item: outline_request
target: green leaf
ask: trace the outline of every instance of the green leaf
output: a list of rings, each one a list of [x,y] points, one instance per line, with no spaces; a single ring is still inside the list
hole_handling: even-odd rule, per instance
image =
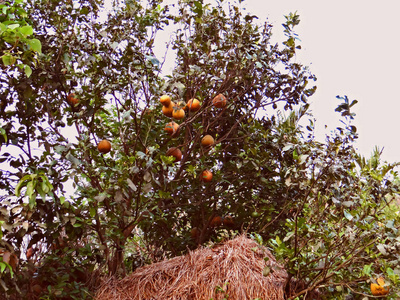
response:
[[[82,162],[71,154],[69,152],[66,156],[67,159],[72,163],[77,166],[79,166],[81,163]]]
[[[12,25],[8,25],[7,28],[13,30],[21,26],[18,24],[10,24]]]
[[[5,24],[1,23],[0,24],[0,34],[6,31],[7,27]]]
[[[364,265],[363,270],[364,271],[362,271],[364,275],[370,276],[372,269],[372,264],[368,265]]]
[[[30,26],[24,26],[20,28],[19,31],[21,33],[26,36],[28,36],[33,34],[33,28]]]
[[[41,53],[41,47],[42,49],[41,42],[37,39],[31,39],[27,42],[28,44],[32,49],[33,50],[39,53]]]
[[[41,176],[42,180],[41,187],[45,194],[49,193],[53,188],[53,187],[46,176],[44,175]]]
[[[170,198],[171,196],[169,192],[165,192],[161,190],[159,190],[159,197],[162,198]]]
[[[184,89],[185,91],[185,86],[184,84],[180,82],[177,82],[173,84],[173,87],[177,88],[180,95],[183,95]]]
[[[87,15],[89,13],[89,9],[87,7],[83,7],[80,11],[80,14],[85,15]]]
[[[3,64],[6,66],[12,65],[16,63],[16,58],[13,56],[9,54],[5,54],[7,55],[3,55],[2,58]]]
[[[283,150],[281,151],[285,152],[293,148],[293,144],[289,144],[287,145],[281,149]]]
[[[6,264],[2,262],[0,262],[0,272],[3,273],[6,267]]]
[[[26,194],[29,198],[30,197],[32,196],[35,190],[36,182],[34,181],[30,181],[27,183],[27,187]]]
[[[25,73],[28,78],[30,77],[32,73],[32,69],[27,65],[25,65],[24,68]]]
[[[345,210],[344,213],[344,214],[347,220],[348,219],[350,221],[354,218],[351,213]]]
[[[156,57],[152,56],[146,56],[146,59],[150,61],[153,65],[158,66],[159,66],[160,62],[159,61]]]
[[[15,194],[18,198],[20,195],[20,191],[26,181],[32,177],[30,175],[26,175],[22,178],[21,178],[17,185],[15,189]]]
[[[36,203],[36,196],[37,196],[35,192],[29,199],[29,206],[32,210],[35,205]]]
[[[127,181],[129,187],[135,192],[137,189],[136,185],[132,182],[132,180],[128,178]]]
[[[388,267],[386,270],[386,274],[387,273],[389,277],[395,276],[394,270],[392,268]]]
[[[7,141],[7,136],[6,132],[4,128],[0,128],[0,133],[3,137],[5,141],[6,143]]]
[[[96,210],[92,205],[89,210],[89,211],[91,218],[94,218],[96,213]]]
[[[46,197],[46,193],[44,193],[42,189],[41,189],[39,185],[36,190],[37,190],[37,192],[40,196],[43,201],[45,201]]]
[[[380,244],[376,246],[380,253],[384,254],[382,255],[386,255],[388,254],[386,250],[386,245],[384,244]]]
[[[298,156],[299,157],[296,149],[294,149],[293,152],[293,158],[294,160],[298,160]]]
[[[308,157],[308,155],[300,155],[298,159],[299,164],[303,164],[305,161],[306,163],[306,161]]]

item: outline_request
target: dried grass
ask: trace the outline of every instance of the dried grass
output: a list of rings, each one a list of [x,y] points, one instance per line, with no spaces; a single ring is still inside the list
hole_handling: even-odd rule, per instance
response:
[[[251,300],[259,298],[265,300],[279,300],[284,299],[284,288],[287,278],[287,274],[267,249],[259,245],[253,240],[242,235],[210,249],[206,248],[201,248],[191,252],[184,256],[177,257],[137,269],[134,273],[121,280],[110,279],[102,285],[96,296],[96,300],[134,300],[170,299],[177,300],[196,300],[247,299]],[[263,276],[263,270],[266,265],[270,267],[271,271],[267,276]],[[216,287],[221,287],[224,291],[217,291]],[[268,257],[270,259],[265,262],[264,257]]]

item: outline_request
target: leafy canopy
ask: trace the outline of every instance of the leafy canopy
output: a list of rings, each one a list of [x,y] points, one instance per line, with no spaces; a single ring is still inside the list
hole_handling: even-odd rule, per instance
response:
[[[213,5],[198,1],[179,1],[173,6],[167,6],[161,0],[137,1],[113,1],[112,9],[105,12],[105,4],[102,0],[72,1],[27,0],[1,3],[0,46],[3,71],[0,75],[1,168],[0,187],[2,192],[1,213],[3,260],[0,265],[3,276],[0,281],[4,295],[45,296],[50,298],[86,299],[92,296],[102,275],[122,276],[142,265],[185,253],[190,249],[226,238],[246,230],[272,248],[291,276],[285,289],[289,298],[306,297],[311,293],[333,299],[352,294],[369,294],[369,282],[382,274],[391,286],[391,297],[396,295],[399,278],[397,251],[399,221],[397,204],[398,181],[394,166],[380,161],[378,150],[367,160],[356,153],[353,144],[357,136],[351,109],[356,103],[343,96],[337,109],[344,125],[322,143],[313,138],[314,122],[308,110],[308,101],[317,88],[312,84],[317,78],[294,58],[300,47],[294,28],[300,21],[298,14],[290,14],[283,25],[286,38],[282,45],[270,43],[272,25],[257,21],[257,16],[245,14],[238,5],[219,2]],[[191,98],[199,99],[202,107],[196,112],[187,109],[176,133],[170,136],[164,129],[171,119],[163,114],[159,98],[166,93],[182,109]],[[157,37],[170,27],[175,28],[167,49],[176,52],[175,65],[171,74],[163,76],[164,61],[155,54]],[[96,145],[105,138],[112,144],[110,153],[100,153]],[[212,99],[221,94],[228,99],[225,107],[215,108]],[[178,162],[167,154],[172,147],[180,148],[182,159]],[[211,135],[215,142],[209,147],[200,146],[204,135]],[[210,170],[213,175],[210,183],[200,179],[203,170]],[[309,119],[309,126],[302,127],[304,117]],[[11,255],[20,261],[18,266],[10,259]],[[20,74],[15,66],[26,73]]]

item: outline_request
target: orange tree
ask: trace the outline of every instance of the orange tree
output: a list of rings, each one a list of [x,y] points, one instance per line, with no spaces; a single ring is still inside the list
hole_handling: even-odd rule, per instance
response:
[[[357,156],[352,145],[355,128],[348,124],[325,143],[319,143],[301,131],[297,121],[307,113],[308,99],[315,91],[313,75],[293,58],[299,46],[293,28],[300,22],[297,14],[290,14],[283,25],[287,39],[281,47],[270,42],[271,28],[269,24],[258,24],[256,16],[243,14],[239,6],[218,2],[214,7],[199,1],[180,1],[170,9],[159,0],[115,2],[105,17],[103,1],[49,1],[31,0],[25,3],[43,51],[29,78],[14,72],[1,73],[1,93],[5,100],[0,116],[4,132],[0,184],[2,191],[2,247],[20,259],[14,277],[3,277],[4,294],[20,293],[25,296],[76,299],[88,298],[102,274],[122,275],[144,263],[179,254],[222,236],[246,229],[272,245],[293,278],[287,284],[288,297],[301,297],[312,291],[328,294],[366,292],[366,281],[380,273],[386,273],[386,279],[396,283],[398,279],[394,258],[398,215],[387,210],[398,188],[387,179],[392,166],[373,165]],[[170,25],[175,28],[169,47],[177,53],[172,75],[161,76],[162,64],[154,53],[155,37]],[[164,128],[173,120],[163,114],[159,98],[167,93],[174,103],[172,115],[180,108],[185,110],[185,118],[173,121],[180,126],[171,136]],[[350,117],[350,104],[346,97],[338,108],[345,117]],[[278,106],[287,111],[297,108],[287,120],[274,112]],[[201,108],[195,111],[185,105],[193,98],[200,100]],[[201,141],[208,134],[215,140],[211,145],[203,146]],[[204,180],[203,170],[212,172],[212,180]],[[101,140],[108,140],[110,144],[98,146]]]

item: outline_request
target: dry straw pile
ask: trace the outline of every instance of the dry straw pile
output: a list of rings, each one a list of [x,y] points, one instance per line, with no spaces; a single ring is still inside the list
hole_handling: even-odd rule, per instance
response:
[[[268,250],[242,234],[241,236],[210,249],[203,248],[193,251],[184,256],[177,257],[137,269],[134,273],[121,280],[109,280],[105,282],[97,294],[96,300],[104,300],[152,299],[197,300],[245,299],[284,300],[284,288],[287,278],[287,274]],[[266,271],[265,266],[269,266],[270,272]],[[264,260],[265,256],[270,259]]]

